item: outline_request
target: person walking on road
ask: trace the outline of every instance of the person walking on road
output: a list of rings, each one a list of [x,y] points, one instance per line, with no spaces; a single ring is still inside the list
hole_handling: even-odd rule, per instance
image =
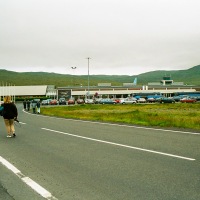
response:
[[[31,103],[28,99],[27,104],[27,110],[30,111],[30,105]]]
[[[40,101],[37,101],[37,106],[36,104],[37,108],[37,113],[40,114]]]
[[[32,102],[31,106],[32,104],[33,114],[36,114],[36,109],[37,103],[33,98]]]
[[[24,110],[26,110],[26,107],[27,103],[25,98],[23,102]]]
[[[11,97],[10,96],[6,96],[4,99],[4,103],[2,105],[4,108],[3,112],[3,116],[7,132],[7,137],[14,137],[16,136],[15,131],[14,124],[14,120],[17,119],[18,115],[18,111],[16,105],[11,101]]]

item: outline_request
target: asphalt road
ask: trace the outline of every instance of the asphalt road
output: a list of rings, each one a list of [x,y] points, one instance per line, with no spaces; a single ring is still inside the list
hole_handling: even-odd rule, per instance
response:
[[[196,200],[200,199],[200,133],[196,133],[170,131],[140,128],[128,126],[63,119],[43,116],[42,115],[26,113],[22,111],[22,106],[19,104],[19,119],[22,127],[16,126],[17,138],[6,138],[6,132],[2,117],[0,120],[0,199],[30,200],[34,199],[39,200],[44,198],[23,181],[28,177],[52,195],[45,199],[73,200],[173,200]],[[4,159],[21,172],[16,174],[1,163]]]

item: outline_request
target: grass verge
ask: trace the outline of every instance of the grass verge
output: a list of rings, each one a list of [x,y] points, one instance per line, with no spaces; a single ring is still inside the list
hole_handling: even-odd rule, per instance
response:
[[[175,104],[146,104],[124,105],[88,105],[66,106],[44,107],[41,108],[41,113],[45,115],[62,117],[65,118],[69,118],[85,120],[89,120],[107,122],[122,123],[136,125],[148,126],[161,127],[182,128],[189,129],[200,130],[200,103],[191,104],[187,104],[177,103]]]

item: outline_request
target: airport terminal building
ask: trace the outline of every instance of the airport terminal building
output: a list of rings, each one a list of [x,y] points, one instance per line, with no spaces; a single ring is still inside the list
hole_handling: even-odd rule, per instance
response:
[[[100,83],[96,86],[82,86],[76,87],[78,86],[59,87],[55,88],[55,86],[51,85],[45,85],[23,86],[14,86],[8,85],[4,86],[0,86],[0,97],[9,95],[17,97],[31,98],[38,97],[47,97],[55,99],[59,99],[60,97],[64,97],[68,99],[72,97],[76,98],[90,98],[94,97],[105,98],[121,98],[126,97],[131,95],[144,94],[160,94],[164,96],[169,97],[173,96],[177,93],[184,92],[189,92],[193,93],[196,92],[200,92],[200,86],[190,85],[186,85],[182,82],[175,82],[169,77],[164,77],[160,82],[148,83],[148,85],[143,86],[132,83],[125,83],[121,86],[112,86],[111,83]]]

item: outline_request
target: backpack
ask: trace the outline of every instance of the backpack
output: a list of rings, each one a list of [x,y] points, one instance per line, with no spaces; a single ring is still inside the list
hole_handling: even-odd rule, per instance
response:
[[[4,107],[2,106],[0,106],[0,116],[3,116]]]

